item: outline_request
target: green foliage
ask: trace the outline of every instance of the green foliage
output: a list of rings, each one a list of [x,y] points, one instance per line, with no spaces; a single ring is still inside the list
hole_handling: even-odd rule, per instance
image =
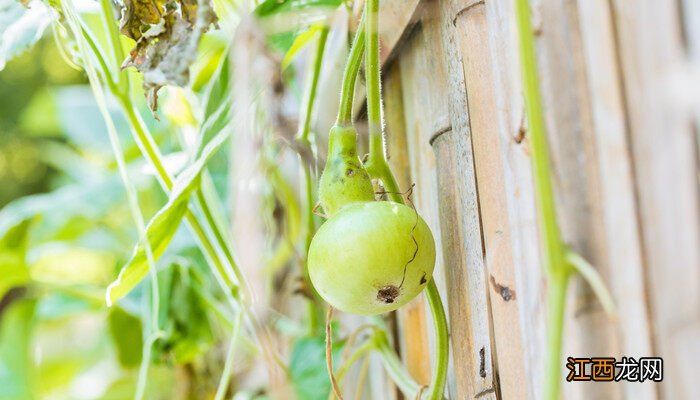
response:
[[[325,338],[321,336],[309,336],[298,339],[295,343],[292,350],[289,370],[290,376],[296,392],[299,399],[310,400],[327,400],[331,387],[326,365],[325,350],[326,349]],[[334,360],[338,360],[343,350],[344,343],[337,340],[333,342],[333,356]]]
[[[120,308],[114,307],[110,309],[108,316],[108,323],[110,335],[114,343],[120,364],[125,368],[135,368],[140,364],[142,356],[142,325],[140,319],[128,313]]]
[[[8,60],[18,55],[32,45],[41,38],[44,31],[56,16],[56,13],[41,1],[35,0],[27,2],[26,6],[17,1],[11,0],[0,0],[0,34],[0,71],[4,68]]]
[[[34,312],[36,304],[34,300],[26,300],[20,299],[2,310],[2,324],[0,324],[0,400],[34,399],[34,393],[32,382],[34,375],[31,353],[32,333],[35,325]]]
[[[166,269],[159,272],[158,281],[160,298],[159,302],[163,305],[160,309],[159,324],[164,332],[162,337],[156,342],[153,357],[155,361],[183,364],[192,362],[196,356],[209,347],[213,340],[213,334],[211,330],[211,324],[207,315],[207,306],[200,296],[203,290],[203,279],[194,269],[184,266],[179,262],[175,262]]]
[[[0,232],[0,278],[0,299],[2,299],[9,290],[14,287],[26,284],[30,279],[25,260],[27,231],[30,225],[31,220],[24,220],[17,225],[7,230],[3,236]]]
[[[149,263],[146,245],[150,246],[154,260],[158,259],[164,252],[180,224],[188,208],[189,197],[199,184],[202,172],[211,156],[219,149],[230,133],[224,129],[211,139],[204,148],[200,156],[195,162],[182,172],[175,183],[169,201],[151,220],[146,228],[145,236],[149,244],[141,243],[137,245],[131,258],[122,269],[118,277],[107,289],[107,302],[109,306],[124,296],[138,284],[148,273]]]
[[[266,17],[286,13],[303,11],[307,12],[312,11],[318,11],[321,9],[336,8],[342,4],[344,0],[265,0],[256,7],[255,14],[260,17]]]

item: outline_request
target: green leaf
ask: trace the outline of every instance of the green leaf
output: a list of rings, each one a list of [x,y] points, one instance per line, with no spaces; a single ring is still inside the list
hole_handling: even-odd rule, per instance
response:
[[[308,400],[327,400],[330,390],[330,379],[327,372],[325,353],[325,337],[305,337],[298,340],[293,347],[289,369],[294,387],[298,398]],[[344,343],[339,341],[334,341],[333,346],[333,356],[334,360],[338,360],[341,354]]]
[[[0,235],[0,299],[2,299],[9,290],[14,287],[26,284],[30,279],[29,273],[25,262],[26,246],[26,239],[31,220],[25,220],[6,230],[4,235]]]
[[[343,0],[266,0],[257,6],[254,12],[258,17],[264,17],[287,12],[302,11],[307,11],[320,8],[335,8],[339,6],[343,3]]]
[[[213,341],[207,306],[203,302],[198,292],[205,290],[201,278],[194,269],[183,266],[180,259],[168,268],[159,272],[158,282],[159,286],[160,304],[159,324],[165,334],[154,345],[153,359],[157,361],[171,360],[179,364],[189,363],[209,347]]]
[[[259,19],[261,28],[271,37],[267,39],[272,40],[273,44],[283,38],[285,34],[291,33],[295,35],[299,32],[316,23],[324,23],[327,19],[343,2],[343,0],[266,0],[256,8],[255,13]]]
[[[145,236],[150,244],[155,262],[163,254],[174,235],[188,209],[188,203],[190,195],[199,185],[201,174],[207,162],[229,136],[230,132],[222,130],[205,146],[199,158],[178,176],[167,204],[160,209],[147,225]],[[134,250],[132,257],[122,269],[117,278],[106,290],[106,299],[108,306],[126,295],[139,283],[144,279],[148,272],[149,266],[145,243],[140,241]]]
[[[53,10],[39,0],[35,0],[28,3],[27,9],[19,1],[11,0],[0,0],[0,70],[4,69],[7,62],[27,49],[41,38],[45,30],[53,20],[56,14]]]
[[[231,70],[230,62],[227,56],[223,56],[212,81],[205,96],[204,116],[199,133],[196,153],[196,157],[200,157],[203,150],[204,144],[210,142],[214,136],[218,134],[227,127],[231,120],[232,101],[231,100]]]
[[[21,300],[12,304],[3,311],[0,327],[0,400],[33,399],[34,395],[32,387],[32,382],[34,374],[34,367],[31,355],[31,348],[32,332],[34,328],[34,312],[36,301],[32,300]]]
[[[323,25],[317,24],[313,25],[307,30],[297,36],[289,49],[285,55],[280,67],[284,70],[289,66],[291,62],[300,50],[302,49],[314,39],[317,33],[323,29]]]
[[[142,346],[143,344],[141,320],[118,307],[110,308],[108,319],[108,323],[110,335],[114,343],[116,349],[119,362],[124,368],[135,368],[139,366],[142,358]]]
[[[151,250],[155,262],[165,251],[169,243],[179,226],[188,208],[189,196],[192,190],[183,191],[173,197],[151,220],[146,227],[145,237]],[[145,278],[149,269],[149,263],[146,244],[140,241],[134,250],[132,257],[121,270],[116,280],[109,285],[106,292],[106,300],[108,307],[126,295],[139,283]]]

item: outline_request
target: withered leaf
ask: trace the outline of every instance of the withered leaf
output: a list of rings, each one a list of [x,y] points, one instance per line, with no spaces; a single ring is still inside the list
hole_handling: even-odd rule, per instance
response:
[[[180,86],[188,85],[189,79],[189,70],[197,55],[197,48],[202,36],[217,19],[210,0],[125,0],[120,27],[122,34],[136,40],[136,45],[131,51],[129,56],[122,65],[122,69],[132,66],[142,72],[144,80],[143,85],[149,106],[155,112],[157,108],[157,92],[162,86],[170,84]]]

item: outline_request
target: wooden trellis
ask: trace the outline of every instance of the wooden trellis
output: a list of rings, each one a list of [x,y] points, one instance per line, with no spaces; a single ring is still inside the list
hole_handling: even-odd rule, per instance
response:
[[[536,29],[538,58],[552,158],[557,209],[565,241],[598,268],[612,293],[619,314],[609,319],[583,279],[574,278],[567,311],[564,356],[660,356],[664,358],[664,383],[564,383],[564,398],[691,399],[694,381],[700,372],[700,269],[699,121],[700,9],[694,0],[677,1],[629,0],[531,0]],[[521,92],[513,1],[487,0],[385,0],[381,10],[386,118],[390,156],[402,187],[417,184],[414,202],[433,230],[441,248],[435,278],[448,307],[451,337],[450,398],[538,399],[542,397],[547,283],[540,262],[528,144],[528,132]],[[428,383],[430,371],[426,362],[431,346],[430,314],[421,297],[399,312],[399,334],[402,354],[417,382]]]

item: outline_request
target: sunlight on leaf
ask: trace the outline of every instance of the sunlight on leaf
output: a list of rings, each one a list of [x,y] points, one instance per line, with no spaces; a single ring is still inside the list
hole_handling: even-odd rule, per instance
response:
[[[201,174],[207,162],[220,147],[227,138],[230,132],[223,130],[214,137],[205,147],[200,157],[179,175],[174,185],[169,201],[151,220],[146,228],[145,236],[150,243],[155,261],[163,254],[178,228],[188,208],[188,202],[191,194],[199,185]],[[138,243],[131,258],[121,271],[117,279],[106,290],[106,301],[109,306],[130,292],[139,282],[145,278],[149,268],[145,244]]]
[[[317,33],[322,29],[322,25],[317,24],[312,26],[306,31],[297,36],[292,45],[287,52],[282,62],[281,67],[283,70],[287,68],[293,60],[300,50],[301,50],[315,38]]]
[[[29,2],[26,8],[19,2],[14,0],[0,0],[0,70],[4,69],[7,62],[27,49],[41,38],[45,30],[50,24],[56,15],[54,11],[42,2],[38,0],[34,0]]]

